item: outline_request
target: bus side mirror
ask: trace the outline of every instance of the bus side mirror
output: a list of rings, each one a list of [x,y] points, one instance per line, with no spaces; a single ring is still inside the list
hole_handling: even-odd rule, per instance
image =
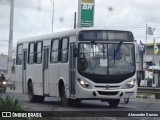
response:
[[[78,48],[75,47],[73,50],[73,57],[77,57],[78,55]]]

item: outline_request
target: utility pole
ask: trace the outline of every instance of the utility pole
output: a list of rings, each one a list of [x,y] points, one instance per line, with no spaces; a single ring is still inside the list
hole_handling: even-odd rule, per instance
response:
[[[74,29],[76,29],[76,11],[74,14]]]
[[[10,22],[9,37],[8,52],[7,68],[7,77],[8,81],[12,81],[13,84],[12,77],[12,64],[13,66],[12,59],[12,54],[13,40],[13,19],[14,15],[13,17],[14,9],[14,0],[9,0],[10,4],[11,4],[10,11]]]
[[[53,32],[53,27],[54,15],[54,1],[51,2],[53,2],[53,6],[52,17],[52,34]]]

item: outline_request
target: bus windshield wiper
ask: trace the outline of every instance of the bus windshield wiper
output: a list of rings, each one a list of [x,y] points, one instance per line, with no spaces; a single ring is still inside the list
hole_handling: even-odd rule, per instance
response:
[[[121,47],[122,43],[122,42],[121,40],[117,47],[118,48],[114,49],[114,64],[115,62],[115,58],[117,55],[117,54],[119,51]]]

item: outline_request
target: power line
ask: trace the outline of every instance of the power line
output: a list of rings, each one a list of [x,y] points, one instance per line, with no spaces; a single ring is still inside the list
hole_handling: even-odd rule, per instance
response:
[[[4,7],[3,7],[1,11],[0,9],[0,16],[3,16],[6,12],[10,12],[7,10],[9,10],[9,6],[8,5]]]
[[[54,2],[53,0],[49,0],[51,4],[51,8],[52,6],[53,8]]]
[[[2,7],[0,7],[0,16],[3,16],[7,11],[9,7],[8,0],[7,2],[5,1],[0,1],[0,3]]]
[[[160,17],[155,17],[157,18],[153,18],[142,22],[136,23],[132,25],[126,26],[123,28],[127,27],[131,27],[136,25],[145,23],[158,19],[160,19]]]
[[[147,22],[151,22],[152,21],[152,22],[155,22],[157,23],[156,21],[160,21],[160,20],[157,19],[160,19],[160,17],[153,18],[140,22],[131,25],[132,25],[122,26],[122,24],[126,24],[126,23],[110,23],[110,24],[115,24],[120,26],[112,26],[112,27],[120,27],[120,28],[133,28],[133,26],[139,25],[140,24],[142,25],[143,24],[147,23]],[[103,23],[98,23],[99,25],[102,24],[104,26],[104,24]],[[108,25],[105,25],[106,28]],[[109,27],[111,27],[110,25]],[[145,25],[144,28],[145,28]],[[97,22],[96,22],[97,23]],[[120,25],[121,25],[121,26]]]

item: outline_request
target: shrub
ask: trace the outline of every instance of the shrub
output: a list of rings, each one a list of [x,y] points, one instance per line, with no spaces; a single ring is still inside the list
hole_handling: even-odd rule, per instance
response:
[[[18,111],[24,111],[24,108],[23,110],[18,100],[16,99],[12,99],[11,97],[7,96],[4,98],[0,98],[0,111],[6,112],[5,111],[11,112]],[[29,120],[26,118],[20,118],[14,117],[16,118],[3,118],[3,120]]]
[[[0,111],[23,111],[23,110],[17,99],[15,99],[15,100],[11,98],[8,96],[7,96],[3,99],[4,98],[0,98],[0,109],[1,107]]]

